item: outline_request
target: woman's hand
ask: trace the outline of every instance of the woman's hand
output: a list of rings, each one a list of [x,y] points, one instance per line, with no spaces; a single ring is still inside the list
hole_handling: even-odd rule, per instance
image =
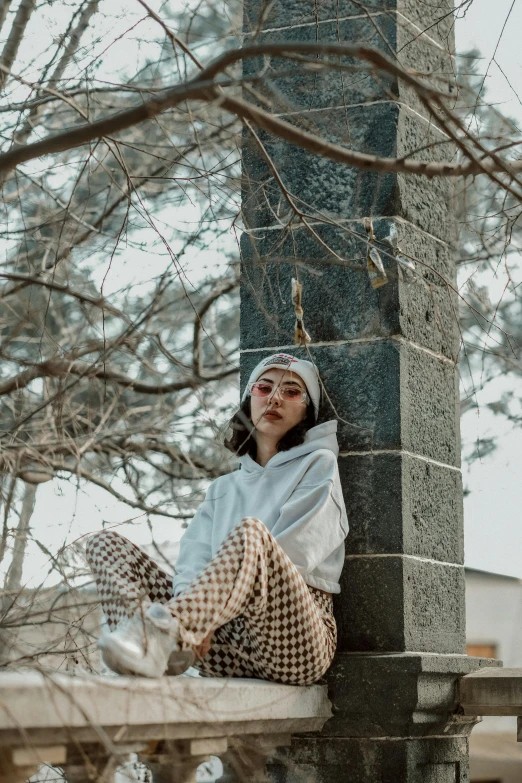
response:
[[[214,631],[211,631],[203,640],[200,645],[194,645],[193,648],[195,654],[198,659],[202,659],[208,652],[211,646],[212,639]]]

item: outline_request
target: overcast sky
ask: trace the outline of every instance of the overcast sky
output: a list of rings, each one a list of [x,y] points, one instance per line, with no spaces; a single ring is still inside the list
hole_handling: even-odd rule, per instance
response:
[[[470,492],[465,501],[465,524],[466,564],[476,568],[522,577],[522,431],[509,431],[483,407],[505,387],[493,385],[479,395],[479,412],[465,415],[463,422],[463,443],[467,444],[498,431],[502,435],[500,448],[492,455],[464,469],[464,484]],[[484,58],[483,72],[488,72],[486,83],[489,99],[497,104],[501,110],[522,120],[522,106],[515,92],[522,89],[522,61],[520,41],[522,26],[522,0],[474,0],[465,16],[457,22],[457,47],[462,52],[477,46]],[[39,488],[37,505],[33,520],[38,536],[51,551],[85,533],[100,528],[103,522],[118,526],[118,530],[140,545],[150,542],[150,533],[142,517],[138,513],[126,524],[121,524],[131,516],[130,511],[98,488],[84,485],[75,493],[66,482],[56,480]],[[26,576],[33,584],[41,582],[48,568],[47,556],[32,543]],[[176,541],[182,530],[170,520],[155,520],[155,537],[159,542]],[[501,37],[502,29],[512,6],[511,14]]]

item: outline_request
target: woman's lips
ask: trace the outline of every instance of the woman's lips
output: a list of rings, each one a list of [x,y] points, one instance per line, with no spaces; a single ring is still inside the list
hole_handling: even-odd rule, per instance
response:
[[[264,417],[270,419],[280,419],[282,418],[281,415],[274,412],[268,412],[264,414]]]

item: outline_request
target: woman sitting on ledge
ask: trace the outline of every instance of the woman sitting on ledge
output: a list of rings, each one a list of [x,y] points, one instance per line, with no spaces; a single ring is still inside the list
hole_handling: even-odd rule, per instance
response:
[[[348,528],[337,463],[336,420],[316,425],[321,389],[316,367],[312,363],[283,353],[262,360],[253,371],[242,398],[241,408],[231,421],[232,435],[225,445],[240,456],[240,469],[215,480],[183,536],[173,582],[143,551],[115,532],[105,531],[89,537],[86,555],[97,584],[108,626],[98,642],[105,664],[115,673],[157,677],[167,674],[180,674],[193,664],[204,676],[259,678],[288,684],[305,685],[318,681],[330,666],[336,647],[336,626],[332,611],[332,593],[340,592],[339,579],[344,559],[344,541]]]

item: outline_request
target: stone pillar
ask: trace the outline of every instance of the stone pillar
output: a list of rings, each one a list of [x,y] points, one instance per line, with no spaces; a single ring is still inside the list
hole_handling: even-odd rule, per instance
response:
[[[118,758],[114,757],[106,747],[99,743],[82,743],[76,742],[67,746],[66,760],[60,765],[64,771],[66,783],[90,783],[94,781],[98,783],[114,783],[114,776],[117,768],[127,756],[125,752]]]
[[[236,737],[232,739],[227,753],[221,756],[223,767],[223,774],[215,783],[265,783],[269,783],[269,777],[267,777],[266,764],[267,760],[278,756],[280,749],[291,745],[291,736],[282,734],[276,735],[263,735]]]
[[[205,738],[168,741],[160,741],[154,750],[138,754],[139,760],[148,766],[152,774],[153,783],[196,783],[197,779],[196,774],[198,767],[202,764],[209,761],[211,755],[220,756],[227,753],[228,741],[226,737]]]
[[[339,637],[338,655],[328,677],[335,715],[319,736],[294,738],[287,763],[273,765],[272,776],[279,781],[309,780],[324,783],[466,783],[468,738],[473,723],[454,714],[456,679],[481,664],[465,655],[464,580],[457,363],[458,347],[457,300],[450,286],[455,283],[452,183],[446,180],[374,174],[334,163],[259,132],[259,137],[305,221],[295,216],[273,177],[261,146],[245,131],[243,139],[243,214],[247,229],[242,241],[241,338],[241,384],[261,357],[278,349],[306,357],[306,349],[293,347],[295,317],[291,299],[291,277],[298,277],[303,286],[304,325],[313,339],[308,350],[319,368],[332,403],[323,405],[323,414],[339,421],[340,469],[351,527],[340,595],[336,602]],[[376,77],[355,71],[322,71],[277,59],[245,62],[245,75],[267,68],[265,92],[278,114],[337,143],[382,156],[399,157],[418,148],[421,159],[451,159],[452,151],[442,135],[410,89],[384,73]],[[403,66],[440,75],[439,88],[453,92],[451,47],[453,25],[451,0],[428,4],[410,0],[369,0],[363,4],[346,0],[273,0],[245,0],[245,33],[259,29],[258,41],[346,42],[373,46],[397,58]],[[366,266],[367,249],[365,219],[371,218],[389,282],[372,289]],[[415,272],[399,270],[388,236],[393,236],[405,256],[415,259]]]

